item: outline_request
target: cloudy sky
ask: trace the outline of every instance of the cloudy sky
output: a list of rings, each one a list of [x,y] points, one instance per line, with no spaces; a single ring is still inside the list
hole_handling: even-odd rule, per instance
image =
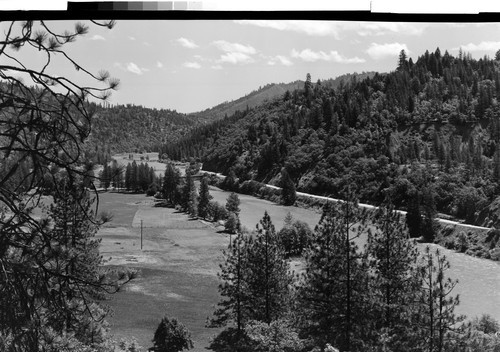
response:
[[[415,60],[427,50],[432,51],[439,47],[443,54],[446,49],[453,55],[457,54],[460,47],[474,57],[493,56],[500,47],[500,23],[474,24],[432,23],[356,22],[342,22],[263,20],[257,21],[235,20],[186,20],[182,21],[164,20],[120,20],[112,30],[91,26],[88,34],[73,43],[67,44],[67,51],[84,67],[93,72],[105,69],[121,81],[120,89],[109,99],[112,104],[124,104],[128,103],[150,107],[174,109],[185,113],[203,110],[223,102],[236,99],[266,84],[302,80],[310,73],[313,80],[333,78],[344,73],[371,71],[388,72],[395,69],[398,54],[402,48]],[[53,72],[81,80],[81,73],[76,73],[73,67],[61,64],[56,60]],[[21,50],[17,55],[22,55],[27,64],[34,66],[42,62],[41,54]],[[59,29],[72,28],[75,23],[60,21],[52,24]]]

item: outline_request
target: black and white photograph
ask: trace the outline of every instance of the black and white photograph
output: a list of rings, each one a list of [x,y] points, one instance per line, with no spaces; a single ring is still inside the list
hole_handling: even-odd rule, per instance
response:
[[[0,12],[0,352],[203,352],[500,352],[500,16],[374,15],[335,12],[200,12],[202,2],[114,3],[88,5],[93,11]]]

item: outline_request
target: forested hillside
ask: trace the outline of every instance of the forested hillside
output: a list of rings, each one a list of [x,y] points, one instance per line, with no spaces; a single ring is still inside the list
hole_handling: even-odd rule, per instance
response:
[[[493,210],[499,207],[500,149],[500,109],[498,105],[500,94],[500,54],[493,59],[487,57],[477,60],[461,52],[455,57],[438,49],[433,52],[426,52],[414,61],[402,51],[393,72],[345,80],[334,86],[319,80],[314,84],[309,74],[301,89],[286,92],[278,98],[253,108],[240,111],[222,120],[196,129],[177,142],[167,144],[160,149],[175,159],[199,157],[205,169],[225,173],[234,172],[240,184],[249,179],[278,184],[281,168],[286,168],[299,190],[324,195],[340,196],[348,185],[358,194],[362,202],[380,203],[388,195],[397,207],[430,213],[443,212],[476,224],[497,224],[499,215]]]
[[[109,160],[111,154],[125,152],[138,152],[154,150],[164,143],[175,141],[184,135],[190,127],[195,126],[196,120],[186,115],[176,111],[161,109],[154,109],[129,104],[125,105],[119,105],[106,108],[101,106],[95,107],[96,113],[92,121],[92,132],[86,144],[92,155],[95,155],[98,163],[104,156]]]

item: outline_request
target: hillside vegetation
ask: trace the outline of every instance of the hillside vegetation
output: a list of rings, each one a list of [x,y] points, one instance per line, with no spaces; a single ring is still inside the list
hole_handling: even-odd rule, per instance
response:
[[[500,94],[500,54],[494,60],[487,57],[477,60],[461,52],[455,57],[446,52],[442,54],[439,48],[432,52],[427,51],[414,62],[402,50],[395,71],[385,74],[373,74],[360,78],[354,76],[333,86],[322,80],[313,83],[309,75],[300,89],[286,92],[279,97],[252,108],[239,111],[223,119],[195,129],[178,141],[164,145],[160,150],[175,159],[198,157],[203,163],[204,169],[228,174],[232,172],[241,184],[249,179],[278,185],[281,169],[286,168],[299,190],[322,195],[341,196],[348,187],[359,195],[361,201],[377,204],[389,197],[396,206],[431,216],[439,211],[475,224],[493,226],[498,225],[498,218],[490,208],[491,203],[498,204],[500,168],[500,112],[498,101]]]

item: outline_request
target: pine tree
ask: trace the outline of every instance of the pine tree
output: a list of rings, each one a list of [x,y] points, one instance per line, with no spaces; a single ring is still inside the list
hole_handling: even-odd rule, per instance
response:
[[[251,246],[253,241],[252,237],[245,237],[239,232],[237,236],[223,253],[225,260],[220,266],[220,271],[217,276],[221,282],[218,287],[219,293],[223,298],[218,304],[218,308],[214,312],[214,317],[209,321],[209,326],[214,327],[221,327],[229,325],[235,325],[238,332],[240,333],[244,330],[245,323],[251,319],[251,302],[248,293],[248,283],[246,279],[249,275],[248,268],[248,250]]]
[[[166,167],[163,184],[162,185],[162,189],[163,197],[171,204],[175,206],[177,189],[180,184],[180,174],[173,164],[168,163]]]
[[[408,232],[402,218],[390,204],[378,209],[373,216],[373,222],[375,226],[375,231],[369,234],[366,249],[366,254],[370,261],[371,278],[370,283],[370,289],[373,311],[370,315],[373,322],[372,332],[375,338],[373,345],[392,351],[410,351],[416,339],[414,332],[411,328],[414,311],[414,303],[419,287],[416,266],[418,254],[415,244],[409,240]]]
[[[233,192],[231,192],[226,201],[226,205],[225,206],[228,212],[232,212],[238,215],[240,211],[239,205],[240,207],[240,201],[237,193]]]
[[[198,216],[205,219],[208,217],[210,200],[212,199],[212,197],[209,192],[209,189],[208,178],[205,174],[201,179],[200,186],[198,202]]]
[[[284,257],[284,253],[280,247],[274,226],[269,215],[266,211],[257,228],[257,235],[250,252],[248,253],[249,277],[249,284],[248,288],[253,304],[253,319],[269,323],[284,316],[289,308],[290,302],[290,290],[293,278],[288,270],[288,264]]]
[[[262,321],[267,323],[283,317],[288,312],[290,301],[290,293],[293,277],[288,269],[288,264],[285,260],[282,252],[277,243],[277,239],[274,227],[269,216],[266,211],[263,218],[257,226],[258,232],[255,237],[251,236],[243,236],[240,232],[224,253],[225,261],[221,266],[219,291],[223,299],[218,304],[218,308],[214,313],[214,317],[211,321],[211,326],[226,326],[233,323],[239,333],[243,330],[246,323],[252,320]]]
[[[186,178],[185,183],[183,187],[182,194],[182,199],[181,204],[183,208],[189,215],[193,217],[197,215],[197,197],[195,185],[190,170],[186,168]]]
[[[343,351],[357,350],[368,332],[367,323],[367,306],[368,278],[366,264],[353,241],[354,237],[365,231],[365,215],[350,201],[343,204],[327,204],[305,257],[306,257],[306,269],[299,291],[302,332],[307,336],[311,337],[316,346],[324,346],[327,342]]]
[[[166,315],[161,321],[155,332],[153,340],[154,345],[152,351],[157,352],[180,352],[184,350],[188,350],[194,347],[193,341],[191,339],[191,333],[186,327],[175,318],[170,319]]]
[[[93,345],[97,347],[106,340],[107,329],[104,319],[108,311],[95,299],[103,295],[105,288],[110,289],[100,272],[101,258],[98,251],[99,241],[94,238],[97,231],[95,223],[93,205],[88,191],[80,179],[71,181],[60,174],[57,181],[58,188],[53,194],[54,200],[49,209],[46,219],[39,223],[39,228],[17,234],[17,245],[23,247],[23,260],[20,261],[21,252],[11,250],[2,262],[4,273],[0,282],[2,290],[0,297],[0,335],[13,338],[12,351],[33,351],[57,349],[49,337],[67,337],[67,342],[80,347]],[[15,269],[17,276],[11,274]]]
[[[419,275],[422,285],[419,295],[420,310],[417,315],[418,319],[417,323],[421,335],[420,340],[423,344],[422,348],[430,352],[440,352],[452,350],[455,339],[454,331],[458,323],[464,320],[463,316],[455,314],[455,309],[459,304],[459,295],[452,296],[452,292],[458,281],[450,278],[446,277],[446,271],[451,267],[445,256],[440,253],[439,248],[433,252],[428,245],[424,253],[421,258],[421,262],[419,268]]]
[[[135,159],[132,163],[131,169],[130,184],[132,191],[137,192],[138,188],[138,167],[136,162]]]
[[[125,186],[126,190],[130,190],[132,187],[132,165],[129,163],[128,163],[126,168],[125,175]]]
[[[295,185],[293,181],[290,177],[289,174],[285,168],[283,168],[281,172],[281,180],[280,184],[282,189],[281,194],[281,199],[283,204],[287,206],[292,205],[295,203],[296,199],[296,192]]]

